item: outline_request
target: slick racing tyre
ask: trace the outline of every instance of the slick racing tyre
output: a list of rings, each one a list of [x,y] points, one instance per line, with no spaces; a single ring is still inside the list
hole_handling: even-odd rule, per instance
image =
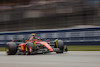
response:
[[[63,53],[64,49],[64,44],[62,40],[60,40],[56,39],[55,42],[54,48],[59,48],[61,50],[56,52],[57,53]]]
[[[13,42],[8,42],[6,45],[6,51],[7,55],[15,55],[17,51],[17,45]]]
[[[35,51],[35,47],[34,43],[30,42],[27,42],[25,49],[26,51],[26,55],[33,55],[34,53],[33,52]]]

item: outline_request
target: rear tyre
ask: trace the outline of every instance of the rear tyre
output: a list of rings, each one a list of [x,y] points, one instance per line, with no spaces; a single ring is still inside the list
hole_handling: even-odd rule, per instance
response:
[[[15,55],[17,51],[17,47],[16,43],[12,42],[8,42],[6,45],[6,51],[7,55]]]
[[[25,49],[26,51],[26,55],[33,55],[34,53],[33,52],[35,51],[34,47],[35,49],[35,45],[31,42],[27,42]]]
[[[56,52],[57,53],[63,53],[64,49],[64,44],[62,40],[60,40],[56,39],[55,42],[55,44],[54,48],[59,48],[61,50]]]

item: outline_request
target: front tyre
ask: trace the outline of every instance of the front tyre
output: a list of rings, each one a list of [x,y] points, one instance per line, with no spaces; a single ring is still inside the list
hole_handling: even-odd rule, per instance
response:
[[[6,51],[7,55],[15,55],[17,51],[17,47],[16,43],[12,42],[8,42],[6,45]]]
[[[55,39],[57,40],[55,40],[55,44],[54,48],[59,48],[60,50],[55,53],[63,53],[64,51],[64,44],[62,40]]]
[[[34,49],[35,46],[34,43],[30,42],[27,42],[25,49],[26,51],[26,55],[33,55],[34,53],[32,52],[36,51]]]

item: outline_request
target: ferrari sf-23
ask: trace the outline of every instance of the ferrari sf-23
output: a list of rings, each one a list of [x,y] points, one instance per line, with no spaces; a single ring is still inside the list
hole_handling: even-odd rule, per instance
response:
[[[25,41],[27,40],[23,40],[23,43],[22,43],[18,45],[14,42],[14,38],[12,41],[11,39],[11,42],[6,43],[6,51],[7,55],[17,55],[15,54],[20,55],[30,55],[39,54],[39,53],[43,54],[51,52],[62,53],[65,51],[65,52],[68,51],[67,46],[68,45],[64,45],[63,41],[61,40],[56,39],[52,45],[49,41],[49,40],[44,41],[43,42],[41,38],[36,38],[35,34],[34,34],[28,39],[30,40]]]

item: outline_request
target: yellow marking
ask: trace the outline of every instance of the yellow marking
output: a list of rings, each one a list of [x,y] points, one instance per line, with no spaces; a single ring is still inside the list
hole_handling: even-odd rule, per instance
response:
[[[8,47],[7,49],[6,47],[6,51],[9,51]]]
[[[27,51],[27,47],[25,47],[26,52]]]
[[[56,39],[56,46],[58,49],[58,42],[57,44],[58,39]]]
[[[34,44],[35,45],[36,45],[35,41]]]
[[[33,35],[35,35],[35,33],[30,34]]]
[[[34,51],[36,51],[36,43],[34,41]]]

